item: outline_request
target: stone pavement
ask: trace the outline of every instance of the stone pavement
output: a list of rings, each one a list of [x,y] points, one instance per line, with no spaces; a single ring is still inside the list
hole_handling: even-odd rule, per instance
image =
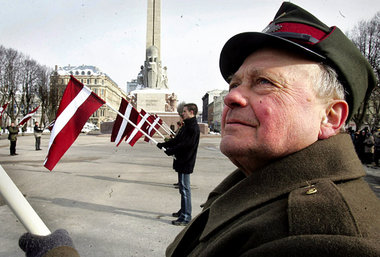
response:
[[[51,231],[61,228],[68,230],[81,257],[164,256],[166,247],[183,228],[171,225],[171,214],[180,208],[180,195],[173,185],[177,180],[177,174],[172,169],[172,158],[167,156],[153,145],[140,141],[132,148],[125,143],[116,148],[110,141],[110,135],[87,135],[81,134],[51,173],[42,165],[46,157],[49,135],[42,135],[42,151],[34,151],[34,137],[30,135],[18,137],[16,152],[20,155],[9,156],[9,142],[4,134],[0,140],[0,163]],[[200,206],[207,198],[209,192],[235,168],[219,151],[220,137],[201,137],[195,171],[191,177],[192,191],[193,217],[201,211]],[[18,246],[18,238],[26,230],[6,205],[1,205],[0,210],[0,257],[12,257],[25,256]]]
[[[68,230],[81,256],[96,257],[164,256],[166,247],[184,227],[171,226],[171,213],[177,211],[180,205],[180,195],[173,185],[177,180],[177,175],[172,169],[172,158],[167,156],[153,145],[140,141],[132,148],[124,143],[117,148],[110,141],[110,135],[85,135],[81,134],[51,173],[42,165],[46,156],[49,135],[42,135],[42,151],[34,151],[34,139],[32,135],[18,137],[17,148],[18,156],[9,156],[9,142],[4,134],[0,140],[0,163],[51,231],[61,228]],[[210,191],[235,168],[219,151],[220,138],[216,136],[201,137],[195,171],[191,176],[193,212],[193,217],[201,211],[200,206],[206,199]],[[18,239],[25,229],[7,206],[2,204],[0,198],[0,257],[12,257],[25,256],[18,246]],[[369,175],[365,178],[380,198],[379,182],[380,169],[364,166]]]

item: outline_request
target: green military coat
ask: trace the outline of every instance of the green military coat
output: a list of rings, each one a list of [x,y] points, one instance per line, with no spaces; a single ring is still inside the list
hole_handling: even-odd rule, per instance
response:
[[[166,251],[167,256],[287,256],[345,256],[380,256],[380,202],[362,178],[365,174],[361,163],[357,157],[349,135],[338,135],[325,140],[321,140],[298,152],[276,161],[247,177],[239,170],[235,171],[211,192],[202,212],[180,233]]]
[[[8,139],[11,141],[17,141],[17,136],[19,132],[19,128],[18,127],[14,127],[10,126],[8,127],[9,135]]]

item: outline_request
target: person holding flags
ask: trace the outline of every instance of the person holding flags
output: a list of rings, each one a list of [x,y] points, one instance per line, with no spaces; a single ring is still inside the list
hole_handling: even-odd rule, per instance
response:
[[[196,116],[198,109],[195,103],[184,104],[182,115],[184,122],[183,128],[177,133],[175,137],[166,142],[156,144],[159,149],[166,148],[165,153],[170,156],[172,155],[175,157],[173,161],[173,168],[178,174],[178,184],[181,197],[181,207],[179,211],[172,214],[173,217],[177,217],[177,220],[172,221],[172,225],[185,226],[190,222],[192,209],[191,200],[190,175],[193,171],[195,165],[197,150],[199,142],[200,132],[199,127],[197,123]]]
[[[19,127],[15,125],[14,121],[12,121],[11,124],[12,125],[7,127],[9,128],[7,128],[9,132],[8,140],[10,140],[10,155],[12,156],[17,155],[16,150],[16,148],[17,136],[19,132]]]

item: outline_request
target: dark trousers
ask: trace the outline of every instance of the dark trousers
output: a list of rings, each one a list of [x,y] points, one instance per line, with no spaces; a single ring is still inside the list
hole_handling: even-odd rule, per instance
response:
[[[181,208],[180,213],[179,220],[188,221],[192,220],[191,219],[191,214],[192,210],[191,199],[190,177],[190,174],[186,174],[178,172],[178,176],[179,192],[181,195]]]
[[[379,149],[375,149],[374,157],[374,161],[376,166],[380,166],[379,159],[380,161],[380,147]]]
[[[18,141],[10,141],[10,154],[12,155],[16,154],[16,142]]]
[[[41,149],[40,148],[41,137],[35,137],[35,149],[37,150]]]

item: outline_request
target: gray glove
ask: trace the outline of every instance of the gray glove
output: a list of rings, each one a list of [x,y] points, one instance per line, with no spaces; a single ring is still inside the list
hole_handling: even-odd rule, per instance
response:
[[[74,248],[73,242],[69,235],[67,231],[63,229],[59,229],[47,236],[40,236],[29,233],[26,233],[21,236],[19,240],[19,245],[22,250],[26,253],[26,257],[41,257],[48,252],[48,251],[61,246],[69,246]]]

